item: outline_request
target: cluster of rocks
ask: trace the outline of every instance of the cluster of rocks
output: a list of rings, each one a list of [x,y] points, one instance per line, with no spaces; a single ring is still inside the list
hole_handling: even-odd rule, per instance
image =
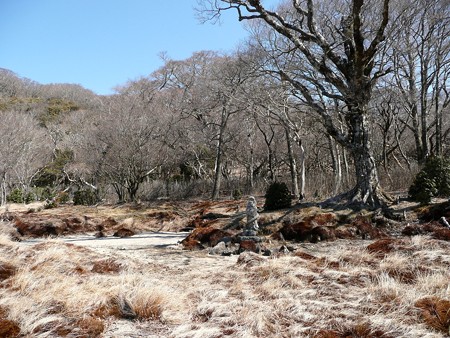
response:
[[[193,232],[184,240],[182,242],[185,248],[193,250],[198,249],[203,249],[210,246],[209,254],[222,255],[240,254],[241,252],[248,251],[263,253],[267,250],[262,245],[262,240],[258,233],[259,229],[258,222],[258,217],[259,217],[256,200],[253,196],[250,196],[246,208],[246,224],[243,231],[237,234],[234,234],[226,230],[222,230],[212,227],[205,227],[195,228]]]

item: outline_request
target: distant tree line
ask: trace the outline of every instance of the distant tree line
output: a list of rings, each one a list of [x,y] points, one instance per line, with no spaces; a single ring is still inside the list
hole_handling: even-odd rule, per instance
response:
[[[419,169],[430,156],[449,156],[450,110],[450,58],[449,1],[328,0],[316,3],[310,0],[282,2],[275,11],[266,8],[257,0],[204,0],[201,12],[207,19],[216,18],[225,10],[237,10],[240,19],[249,21],[250,39],[230,54],[201,50],[183,61],[163,57],[164,65],[149,75],[118,86],[112,96],[99,96],[77,85],[61,84],[43,85],[17,76],[9,70],[0,69],[0,203],[5,203],[10,198],[26,200],[39,199],[66,200],[78,193],[98,199],[114,199],[120,202],[164,197],[175,198],[202,196],[214,199],[261,192],[273,181],[287,182],[294,198],[325,198],[334,196],[376,207],[382,205],[387,197],[383,190],[407,190]]]

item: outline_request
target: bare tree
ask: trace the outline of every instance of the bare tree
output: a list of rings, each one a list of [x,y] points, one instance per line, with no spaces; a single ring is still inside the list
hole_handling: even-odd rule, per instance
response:
[[[14,111],[0,112],[0,159],[0,183],[1,189],[0,200],[0,204],[5,204],[8,193],[14,188],[19,188],[26,192],[28,192],[34,176],[50,157],[51,151],[48,140],[43,131],[37,124],[36,120],[28,114],[20,114]]]
[[[135,200],[140,186],[145,179],[157,172],[158,168],[164,163],[166,157],[163,142],[167,129],[170,125],[163,110],[157,104],[158,86],[145,79],[140,80],[133,81],[118,89],[118,93],[109,98],[103,109],[96,114],[94,121],[87,120],[89,132],[81,142],[83,151],[79,151],[85,163],[90,169],[90,174],[98,181],[111,185],[114,189],[120,202]]]
[[[319,114],[327,131],[352,154],[356,171],[356,186],[345,197],[355,202],[377,207],[384,204],[384,196],[381,191],[376,166],[372,154],[367,117],[368,105],[374,87],[378,79],[387,73],[381,52],[389,20],[389,0],[367,3],[363,0],[321,2],[320,6],[312,0],[285,2],[277,12],[268,9],[258,0],[212,0],[202,2],[208,7],[210,16],[215,17],[225,10],[236,10],[240,20],[261,20],[281,37],[276,49],[267,50],[275,61],[273,71],[277,73],[282,81],[288,82],[298,93],[300,98]],[[344,134],[335,124],[327,107],[318,98],[318,94],[329,100],[340,100],[343,104],[342,112],[348,132]],[[283,60],[273,56],[285,54]]]
[[[399,93],[404,102],[408,119],[402,120],[412,133],[414,137],[417,161],[422,164],[431,153],[442,154],[443,127],[442,120],[442,113],[449,104],[450,48],[450,29],[449,4],[439,0],[427,1],[415,1],[413,6],[410,1],[400,2],[401,6],[400,24],[404,28],[398,31],[397,42],[393,47],[393,63],[395,67],[394,77],[396,86],[400,89]]]
[[[248,78],[247,70],[243,67],[239,55],[221,55],[212,52],[205,51],[195,53],[185,61],[166,61],[166,65],[159,72],[159,81],[163,83],[163,87],[178,92],[181,98],[179,109],[180,119],[190,119],[183,131],[185,139],[194,140],[193,133],[198,134],[194,137],[198,140],[202,134],[203,148],[206,144],[214,153],[214,163],[212,179],[213,185],[211,198],[215,200],[219,197],[222,179],[227,170],[225,169],[227,148],[237,135],[229,132],[229,128],[237,114],[245,110],[246,102],[240,91]],[[189,152],[191,152],[199,175],[206,166],[201,163],[198,149],[200,148],[195,145],[182,144],[185,148],[190,146]]]

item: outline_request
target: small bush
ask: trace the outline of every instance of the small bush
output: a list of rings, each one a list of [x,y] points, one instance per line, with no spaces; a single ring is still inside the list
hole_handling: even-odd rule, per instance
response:
[[[70,198],[69,194],[67,192],[61,191],[63,192],[59,192],[56,196],[56,202],[59,204],[63,204],[69,202]]]
[[[423,203],[429,203],[432,197],[436,197],[440,196],[444,197],[450,195],[450,159],[442,157],[430,157],[427,161],[423,169],[416,176],[413,183],[409,189],[409,197],[415,201]]]
[[[15,203],[23,203],[24,199],[23,193],[21,189],[15,189],[11,191],[11,192],[6,198],[8,202]]]
[[[264,210],[276,210],[291,207],[291,194],[287,186],[284,182],[273,182],[268,188],[265,195],[265,201]]]
[[[13,203],[24,203],[28,204],[34,200],[34,195],[30,192],[26,193],[22,190],[17,188],[12,190],[10,194],[6,197],[7,201]]]
[[[94,192],[96,191],[88,190],[80,190],[76,192],[75,191],[73,199],[74,205],[93,205],[97,203],[98,202],[98,198],[96,193]]]

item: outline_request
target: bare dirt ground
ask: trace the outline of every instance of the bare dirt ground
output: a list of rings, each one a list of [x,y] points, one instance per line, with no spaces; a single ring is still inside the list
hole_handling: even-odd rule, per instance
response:
[[[225,256],[210,254],[209,240],[193,238],[206,248],[202,250],[188,250],[179,242],[197,232],[205,234],[205,229],[225,229],[236,232],[242,224],[241,216],[246,201],[186,201],[175,203],[162,201],[154,204],[86,207],[64,206],[53,209],[43,209],[42,205],[11,205],[0,211],[4,220],[0,225],[0,337],[184,337],[189,338],[246,337],[385,338],[394,337],[441,338],[450,337],[450,239],[438,239],[436,229],[441,230],[438,223],[418,221],[419,213],[427,210],[407,201],[396,206],[396,211],[405,217],[404,221],[369,226],[370,222],[381,222],[380,217],[361,211],[356,213],[346,210],[336,213],[310,204],[273,213],[261,213],[263,246],[271,249],[272,255],[267,257],[251,252]],[[295,229],[303,240],[282,240],[279,233],[291,234]],[[120,238],[112,235],[121,229],[133,230],[131,237]],[[419,233],[406,236],[401,233],[406,229]],[[105,237],[95,238],[100,230]],[[193,232],[179,231],[190,227]],[[350,234],[355,238],[339,238]],[[238,229],[232,230],[230,224],[236,225]],[[51,232],[41,237],[42,231]]]

